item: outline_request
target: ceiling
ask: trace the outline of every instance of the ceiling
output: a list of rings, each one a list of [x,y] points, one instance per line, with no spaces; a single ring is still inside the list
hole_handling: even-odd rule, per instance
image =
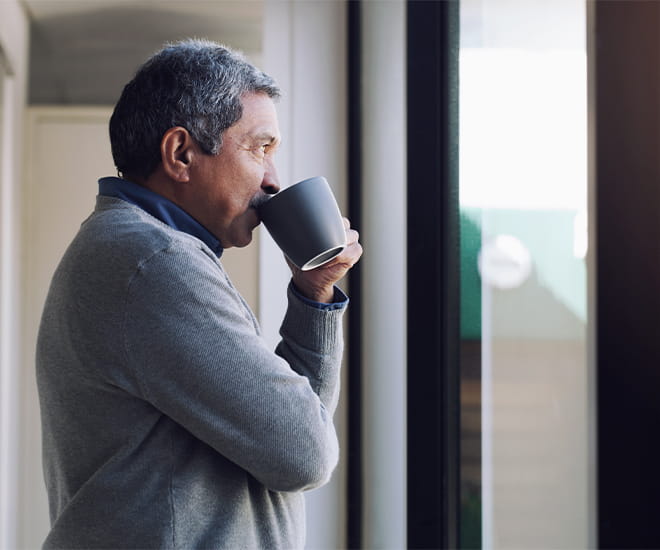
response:
[[[35,0],[23,0],[31,20],[29,97],[31,104],[54,104],[111,105],[115,103],[124,85],[131,77],[137,67],[152,53],[165,43],[189,37],[205,38],[218,41],[240,50],[256,62],[261,50],[262,22],[262,2],[258,0]]]

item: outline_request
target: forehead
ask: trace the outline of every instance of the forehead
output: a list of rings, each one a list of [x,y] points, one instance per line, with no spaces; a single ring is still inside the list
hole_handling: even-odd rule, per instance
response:
[[[242,96],[242,116],[230,129],[235,129],[237,133],[252,137],[267,137],[279,139],[279,128],[277,114],[273,100],[267,95],[263,93],[249,93]]]

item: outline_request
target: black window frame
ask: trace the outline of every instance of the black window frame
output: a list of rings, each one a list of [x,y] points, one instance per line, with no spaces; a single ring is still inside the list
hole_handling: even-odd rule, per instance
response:
[[[458,189],[458,92],[459,2],[451,0],[443,2],[411,0],[407,2],[407,229],[408,233],[407,278],[407,321],[408,401],[407,480],[408,548],[459,548],[460,389],[459,384],[459,218]]]
[[[599,548],[660,548],[660,532],[657,521],[660,486],[660,440],[657,436],[657,420],[660,416],[660,332],[657,318],[660,307],[660,2],[608,0],[589,4],[593,45],[589,54],[592,73],[592,144],[596,202],[596,312],[597,488],[597,535]]]

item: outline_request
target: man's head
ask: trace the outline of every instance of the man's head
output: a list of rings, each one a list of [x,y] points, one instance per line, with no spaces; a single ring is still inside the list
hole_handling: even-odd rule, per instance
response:
[[[241,96],[247,93],[263,93],[273,99],[279,97],[279,90],[273,79],[246,61],[241,55],[215,43],[203,40],[189,40],[169,45],[151,57],[138,71],[134,77],[125,87],[110,119],[110,135],[113,158],[119,173],[147,179],[161,161],[160,144],[167,129],[178,126],[185,128],[206,154],[217,154],[222,144],[222,133],[241,118],[242,112]]]
[[[281,139],[273,99],[280,95],[273,79],[247,62],[239,55],[214,43],[194,40],[171,45],[156,54],[141,67],[134,78],[125,88],[110,121],[110,133],[113,156],[118,169],[124,176],[164,196],[181,207],[216,236],[224,248],[247,245],[252,240],[252,232],[259,223],[256,207],[266,196],[280,190],[273,157]]]

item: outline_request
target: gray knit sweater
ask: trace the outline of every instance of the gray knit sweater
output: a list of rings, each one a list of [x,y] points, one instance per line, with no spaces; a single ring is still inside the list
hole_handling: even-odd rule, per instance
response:
[[[342,345],[341,320],[343,309],[324,311],[305,304],[289,291],[289,305],[281,330],[282,340],[275,353],[265,345],[252,312],[231,283],[216,256],[199,239],[166,226],[137,207],[115,198],[98,197],[96,210],[82,226],[55,273],[44,310],[37,344],[37,378],[42,412],[44,473],[49,496],[52,529],[44,545],[48,548],[303,548],[305,531],[303,491],[326,483],[337,461],[338,449],[332,418],[337,402]]]

